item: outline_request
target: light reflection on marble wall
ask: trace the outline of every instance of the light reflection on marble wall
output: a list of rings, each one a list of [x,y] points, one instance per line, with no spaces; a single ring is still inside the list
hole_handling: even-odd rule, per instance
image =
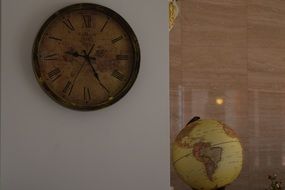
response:
[[[193,116],[197,115],[203,118],[214,118],[225,122],[239,133],[245,149],[245,163],[240,177],[226,189],[231,190],[257,190],[264,189],[268,185],[267,175],[277,172],[285,184],[285,21],[285,1],[273,0],[179,0],[180,12],[176,25],[170,34],[170,63],[171,79],[170,83],[171,111],[171,139],[173,140],[175,136]],[[180,180],[172,169],[171,182],[175,190],[190,190],[187,186]]]

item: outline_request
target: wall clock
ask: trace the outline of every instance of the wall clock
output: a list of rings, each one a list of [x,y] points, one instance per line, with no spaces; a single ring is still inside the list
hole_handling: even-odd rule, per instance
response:
[[[111,105],[121,99],[130,89],[136,80],[139,69],[140,61],[140,48],[135,34],[129,25],[119,14],[108,8],[95,4],[84,3],[82,4],[76,4],[63,8],[51,16],[42,26],[35,40],[33,50],[33,66],[36,78],[44,91],[57,102],[66,107],[79,110],[96,110]]]

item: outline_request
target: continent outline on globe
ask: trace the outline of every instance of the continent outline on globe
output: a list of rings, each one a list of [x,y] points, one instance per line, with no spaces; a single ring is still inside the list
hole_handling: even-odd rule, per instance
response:
[[[213,175],[215,171],[218,167],[218,163],[221,161],[222,153],[223,149],[220,147],[212,147],[211,143],[199,142],[200,143],[196,143],[193,148],[193,154],[195,158],[204,164],[207,175],[210,180],[213,181]]]

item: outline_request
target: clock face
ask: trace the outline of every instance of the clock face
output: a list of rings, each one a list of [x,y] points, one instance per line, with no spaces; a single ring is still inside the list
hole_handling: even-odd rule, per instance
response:
[[[93,110],[103,108],[116,102],[126,94],[134,83],[138,73],[140,60],[140,54],[138,42],[133,31],[123,18],[113,11],[105,7],[94,4],[76,4],[65,8],[52,15],[45,23],[42,27],[35,41],[33,52],[33,64],[36,77],[44,90],[57,102],[67,107],[80,110]]]

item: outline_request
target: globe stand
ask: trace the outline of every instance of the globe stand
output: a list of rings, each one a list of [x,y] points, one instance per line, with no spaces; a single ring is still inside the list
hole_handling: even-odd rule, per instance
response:
[[[226,190],[225,187],[220,187],[222,188],[216,189],[217,190]],[[195,190],[197,189],[192,189]]]

